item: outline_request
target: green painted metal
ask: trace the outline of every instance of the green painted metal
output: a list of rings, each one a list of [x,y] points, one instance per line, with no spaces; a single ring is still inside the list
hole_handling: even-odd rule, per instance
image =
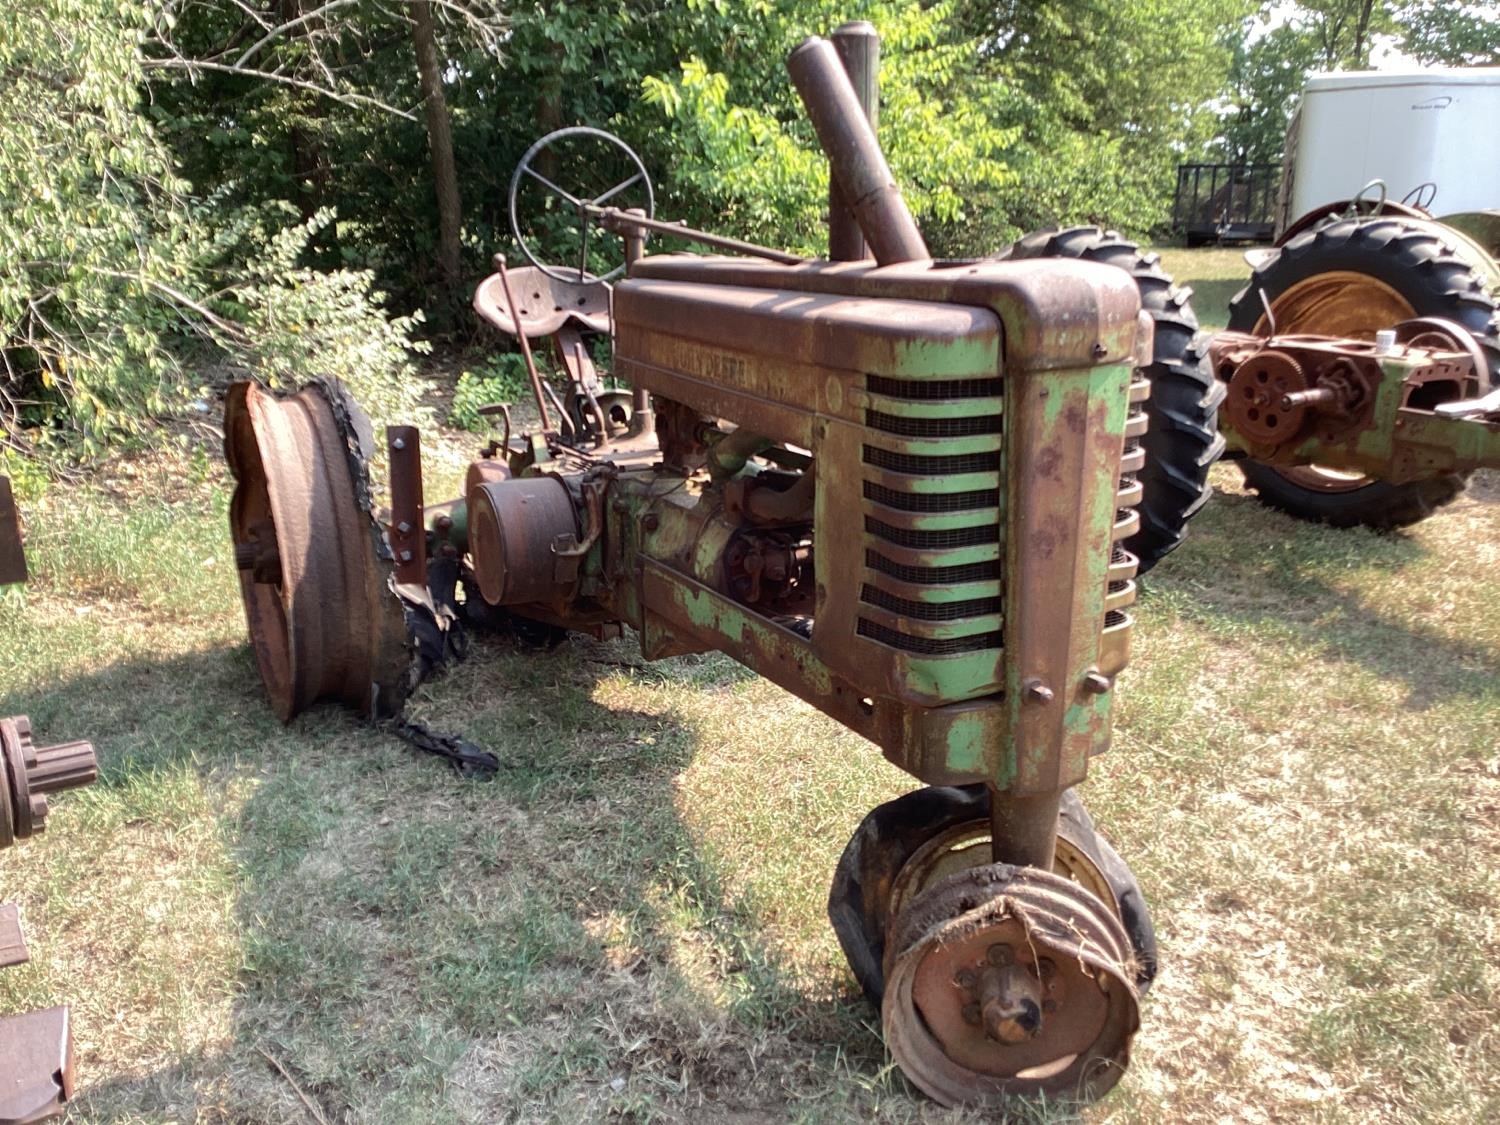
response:
[[[1088,759],[1109,744],[1111,692],[1093,694],[1087,678],[1098,671],[1100,633],[1106,622],[1105,602],[1117,509],[1116,483],[1128,412],[1129,368],[1114,364],[1089,369],[1035,373],[1012,383],[1007,401],[1007,461],[1012,479],[1026,480],[1026,488],[1014,490],[1007,529],[1005,697],[1014,737],[1010,747],[1012,791],[1020,795],[1051,792],[1076,784],[1086,776]]]

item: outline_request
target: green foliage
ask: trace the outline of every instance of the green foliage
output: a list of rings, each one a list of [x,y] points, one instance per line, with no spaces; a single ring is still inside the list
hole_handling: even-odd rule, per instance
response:
[[[1157,0],[963,0],[955,16],[981,57],[984,77],[1008,92],[1000,122],[1020,129],[1020,141],[1006,154],[1017,180],[999,199],[1000,212],[1013,226],[1025,229],[1079,222],[1103,222],[1140,235],[1162,224],[1170,203],[1176,163],[1200,157],[1219,124],[1213,106],[1230,64],[1221,28],[1235,25],[1254,8],[1252,0],[1204,0],[1190,4]]]
[[[306,223],[268,233],[257,230],[239,280],[225,291],[225,309],[244,329],[243,342],[233,349],[237,359],[257,377],[273,385],[296,386],[311,379],[332,377],[343,381],[374,420],[414,422],[423,415],[411,352],[427,350],[428,344],[413,344],[410,337],[422,314],[390,318],[381,310],[387,296],[375,289],[372,271],[345,269],[315,270],[297,265],[310,240],[333,221],[332,211],[323,210]]]
[[[162,337],[181,328],[191,313],[196,231],[169,156],[137,110],[138,62],[135,51],[151,11],[106,0],[36,0],[9,7],[0,45],[0,230],[0,420],[8,441],[17,442],[20,431],[61,417],[80,435],[85,452],[98,452],[112,436],[139,429],[141,415],[176,402],[182,384]]]
[[[1400,7],[1396,14],[1396,21],[1402,31],[1402,50],[1424,63],[1457,66],[1500,66],[1500,12],[1493,3],[1462,2],[1458,0],[1418,0]]]
[[[39,0],[9,9],[10,25],[0,39],[0,123],[0,421],[6,443],[18,449],[59,448],[88,457],[149,432],[151,420],[204,393],[193,366],[218,367],[285,383],[329,374],[346,380],[377,417],[408,413],[414,408],[409,336],[416,318],[387,319],[370,270],[311,269],[299,263],[310,241],[332,226],[332,212],[316,212],[307,222],[284,229],[287,218],[273,207],[237,208],[224,191],[205,201],[195,199],[140,106],[141,42],[167,25],[155,8],[98,0]]]
[[[909,206],[937,245],[953,242],[1012,179],[1003,158],[1019,131],[996,125],[1004,95],[975,80],[973,45],[951,37],[952,0],[925,7],[914,0],[892,0],[853,6],[813,3],[760,5],[762,47],[738,56],[734,68],[716,72],[699,56],[684,61],[675,75],[646,76],[643,83],[645,102],[659,108],[672,127],[677,148],[668,189],[709,222],[749,238],[815,255],[826,247],[827,167],[789,83],[783,79],[769,92],[764,87],[764,59],[782,59],[811,28],[826,27],[845,15],[870,19],[882,36],[880,135]]]
[[[1223,159],[1233,162],[1280,162],[1283,153],[1287,126],[1308,73],[1317,66],[1318,46],[1298,25],[1289,22],[1257,36],[1255,20],[1245,20],[1228,43],[1234,56],[1229,77],[1228,104],[1217,145]]]
[[[485,433],[494,429],[493,421],[479,413],[481,407],[498,403],[512,403],[521,398],[529,396],[529,381],[523,356],[518,353],[502,353],[489,359],[477,370],[464,370],[458,378],[448,419],[450,425],[470,432]]]

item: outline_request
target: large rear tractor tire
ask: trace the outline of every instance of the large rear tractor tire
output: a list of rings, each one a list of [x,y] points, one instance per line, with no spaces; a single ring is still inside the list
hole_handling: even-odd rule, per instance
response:
[[[1145,406],[1150,422],[1143,441],[1147,457],[1142,474],[1141,529],[1123,545],[1139,559],[1142,574],[1181,543],[1187,522],[1209,498],[1208,472],[1225,447],[1217,428],[1217,412],[1226,388],[1214,378],[1205,353],[1197,348],[1199,324],[1189,302],[1190,291],[1176,286],[1154,253],[1145,253],[1115,232],[1087,226],[1029,234],[1017,242],[1005,256],[1012,259],[1063,258],[1100,262],[1124,269],[1137,281],[1142,303],[1155,325],[1153,362],[1143,371],[1151,384],[1151,395]]]
[[[1455,322],[1474,335],[1488,367],[1472,391],[1479,394],[1500,377],[1500,312],[1472,250],[1457,239],[1446,237],[1441,225],[1404,218],[1342,220],[1295,236],[1253,273],[1248,285],[1231,301],[1229,329],[1265,335],[1275,332],[1373,339],[1375,331],[1415,317],[1439,317]],[[1248,460],[1239,462],[1247,484],[1267,505],[1300,518],[1339,527],[1360,525],[1385,530],[1413,524],[1457,497],[1464,489],[1468,475],[1453,473],[1397,485],[1320,464],[1283,469]]]

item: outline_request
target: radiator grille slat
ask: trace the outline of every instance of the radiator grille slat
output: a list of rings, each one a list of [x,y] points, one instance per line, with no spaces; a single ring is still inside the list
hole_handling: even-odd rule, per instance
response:
[[[862,587],[861,600],[894,613],[925,621],[948,622],[965,618],[994,615],[1000,612],[1001,607],[999,593],[992,597],[949,602],[935,602],[915,601],[899,597],[868,583]]]
[[[1001,647],[1001,633],[997,631],[967,637],[938,639],[910,636],[887,628],[877,623],[860,618],[857,625],[857,634],[901,650],[929,656],[953,655]]]
[[[999,490],[995,489],[953,493],[934,493],[901,491],[866,480],[863,485],[863,498],[898,510],[914,512],[954,512],[975,509],[996,508],[999,504]]]
[[[961,437],[1001,433],[1002,422],[999,415],[964,416],[935,418],[899,416],[870,409],[865,412],[866,425],[890,434],[915,437]]]

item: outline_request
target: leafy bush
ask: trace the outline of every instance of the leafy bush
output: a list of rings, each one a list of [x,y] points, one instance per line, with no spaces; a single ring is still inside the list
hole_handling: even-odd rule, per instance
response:
[[[481,407],[496,403],[511,403],[530,394],[528,377],[523,357],[518,352],[495,355],[476,371],[466,370],[461,373],[456,385],[449,417],[450,425],[469,431],[483,433],[493,429],[493,422],[479,413]]]
[[[388,318],[381,308],[386,296],[373,288],[372,272],[346,269],[319,271],[299,267],[298,260],[309,240],[333,221],[332,211],[321,211],[306,223],[259,236],[260,249],[249,255],[240,280],[225,292],[221,308],[241,326],[243,335],[224,341],[232,357],[257,377],[272,385],[295,386],[321,376],[341,379],[375,422],[419,422],[430,412],[419,403],[421,387],[411,360],[412,353],[428,351],[427,343],[413,343],[410,337],[422,314]]]

